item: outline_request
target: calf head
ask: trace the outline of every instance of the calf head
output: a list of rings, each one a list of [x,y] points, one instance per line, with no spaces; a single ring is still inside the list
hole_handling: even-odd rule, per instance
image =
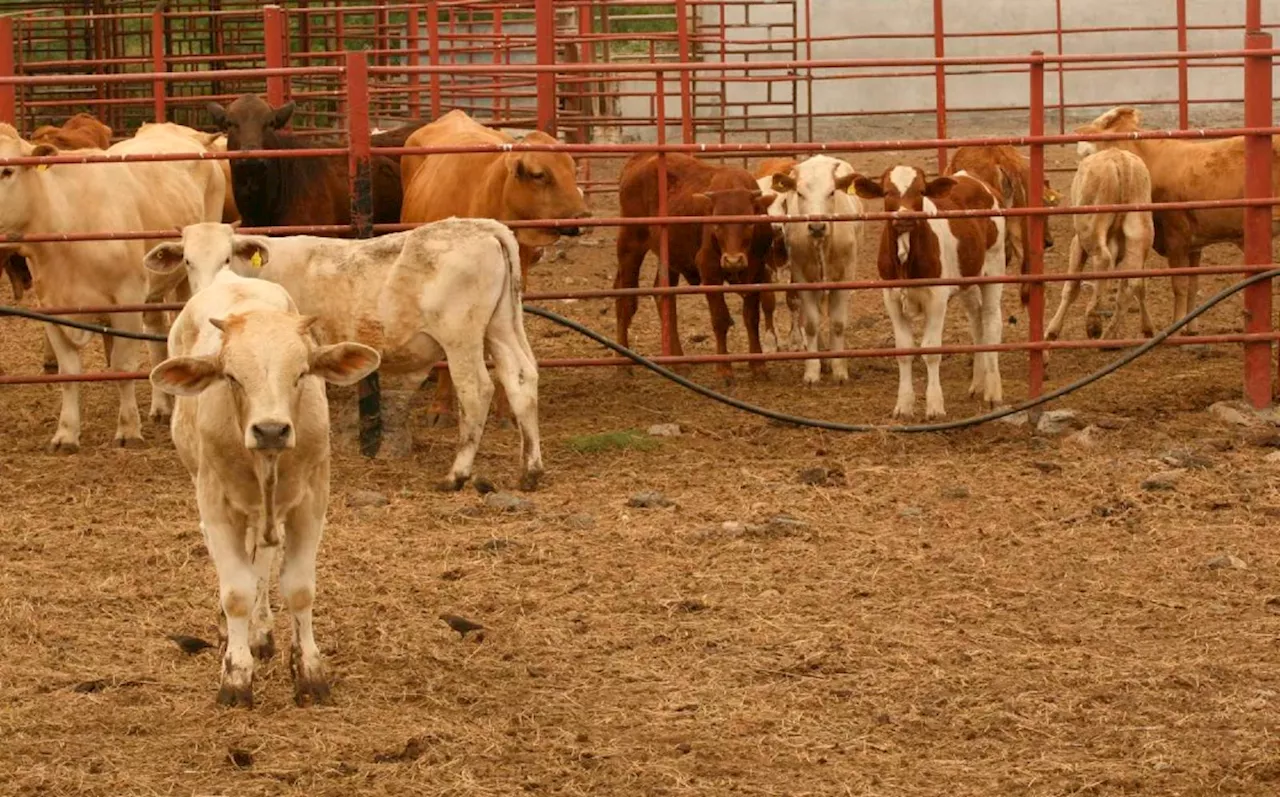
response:
[[[317,378],[338,385],[352,385],[375,370],[381,361],[377,351],[353,341],[317,347],[310,333],[315,317],[273,310],[260,310],[209,321],[222,333],[222,345],[216,355],[174,357],[160,363],[149,376],[155,388],[176,396],[194,397],[216,384],[228,392],[246,449],[268,453],[296,447],[296,414],[301,393],[309,380]]]
[[[290,102],[278,108],[272,108],[266,101],[255,95],[247,94],[238,98],[227,108],[212,102],[207,105],[207,109],[220,131],[226,135],[228,151],[278,149],[276,132],[287,124],[295,109],[295,104]],[[251,162],[261,165],[263,161],[251,159],[239,162],[247,164]]]
[[[919,217],[902,217],[909,212],[937,214],[937,207],[932,200],[945,196],[957,182],[949,177],[939,177],[927,182],[923,170],[913,166],[897,165],[885,171],[878,182],[861,175],[856,176],[854,183],[857,194],[866,199],[884,198],[884,211],[900,217],[887,221],[886,232],[891,230],[898,242],[896,251],[899,262],[905,262],[909,256],[912,235],[924,228],[926,219]]]
[[[784,215],[832,215],[836,213],[836,192],[845,193],[852,186],[857,175],[849,164],[841,160],[823,155],[818,155],[799,163],[788,172],[778,172],[773,175],[772,188],[783,197]],[[815,240],[823,240],[831,234],[831,221],[817,221],[806,223],[808,235]],[[799,226],[788,223],[787,228]]]
[[[504,195],[504,201],[509,218],[515,220],[563,220],[587,218],[591,215],[586,207],[584,194],[577,182],[577,171],[572,157],[565,153],[553,152],[511,152],[504,156],[507,173]],[[562,235],[575,236],[582,234],[579,227],[548,227],[544,228],[520,228],[515,231],[517,239],[526,246],[539,247],[551,245]],[[521,139],[520,143],[554,145],[559,143],[556,139],[540,132],[533,132]]]
[[[1127,106],[1119,106],[1108,111],[1089,123],[1075,128],[1074,132],[1081,134],[1092,134],[1134,132],[1140,131],[1141,113],[1137,109]],[[1102,149],[1112,148],[1118,145],[1119,141],[1081,141],[1077,143],[1077,153],[1083,157],[1094,153]]]
[[[204,222],[183,227],[181,241],[159,244],[146,254],[143,264],[153,285],[163,283],[167,286],[175,285],[185,276],[193,293],[202,290],[210,284],[219,271],[229,268],[240,274],[252,274],[269,260],[269,239],[258,236],[243,236],[234,234],[238,224],[227,224]]]
[[[0,234],[24,232],[29,221],[33,203],[43,190],[42,181],[47,178],[50,169],[55,167],[39,165],[35,166],[0,166]],[[60,150],[49,144],[32,144],[20,138],[13,126],[0,122],[0,158],[11,158],[58,155]]]
[[[749,255],[752,250],[756,235],[774,237],[771,225],[751,222],[710,222],[702,225],[703,240],[702,247],[712,246],[719,254],[719,266],[727,272],[739,272],[749,267]],[[710,190],[690,196],[690,208],[693,216],[752,216],[765,214],[776,198],[775,194],[765,193],[758,189],[732,188],[734,189]]]

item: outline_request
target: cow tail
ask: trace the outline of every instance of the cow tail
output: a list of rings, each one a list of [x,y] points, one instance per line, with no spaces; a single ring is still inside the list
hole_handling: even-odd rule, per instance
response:
[[[527,338],[524,325],[522,301],[522,283],[519,244],[513,232],[504,225],[500,225],[502,229],[497,234],[507,265],[507,284],[504,293],[505,301],[509,303],[512,320],[521,345],[525,352],[531,352],[532,350]]]

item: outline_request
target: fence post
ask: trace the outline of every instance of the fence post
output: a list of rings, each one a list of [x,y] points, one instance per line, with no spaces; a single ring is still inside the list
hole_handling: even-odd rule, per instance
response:
[[[1043,51],[1032,51],[1030,66],[1030,137],[1041,137],[1045,135],[1044,122],[1045,109],[1044,94],[1045,69]],[[1044,226],[1047,220],[1042,215],[1031,215],[1028,222],[1028,240],[1024,242],[1028,259],[1028,274],[1041,275],[1044,271]],[[1043,208],[1043,184],[1045,176],[1044,144],[1034,141],[1030,146],[1030,164],[1028,208]],[[1036,344],[1043,340],[1044,308],[1044,282],[1033,282],[1030,286],[1028,305],[1028,341]],[[1043,392],[1044,376],[1044,351],[1039,349],[1031,349],[1029,355],[1028,394],[1030,398],[1038,397]]]
[[[373,205],[371,171],[368,64],[363,52],[346,52],[344,56],[347,87],[350,205],[351,223],[357,238],[372,238]],[[368,458],[378,454],[382,441],[381,398],[379,377],[377,371],[360,382],[358,389],[359,443],[362,454]]]
[[[673,353],[677,332],[674,325],[674,294],[664,294],[659,301],[661,351],[665,357]],[[655,73],[656,94],[655,98],[656,143],[662,147],[667,143],[666,126],[666,114],[665,75],[661,69]],[[657,155],[657,213],[660,218],[668,215],[668,186],[667,153],[660,150]],[[669,224],[662,222],[659,226],[659,252],[658,277],[659,287],[666,288],[670,286]]]
[[[680,70],[679,81],[682,136],[682,142],[686,144],[694,143],[694,114],[692,100],[691,75],[688,70]],[[687,0],[676,0],[675,6],[678,46],[678,60],[684,64],[692,61],[689,32]]]
[[[14,33],[14,21],[12,16],[0,16],[0,77],[14,77],[16,72],[15,61],[16,44]],[[0,121],[9,123],[17,127],[16,84],[0,84]]]
[[[415,70],[421,63],[420,53],[421,39],[419,8],[415,5],[408,8],[407,31],[409,42],[407,64],[410,68],[408,76],[408,110],[410,119],[416,121],[421,119],[421,75]]]
[[[429,66],[438,67],[441,62],[439,28],[439,9],[438,0],[430,0],[427,5],[428,57]],[[441,115],[441,77],[439,71],[434,71],[429,74],[430,114],[432,121]],[[496,20],[502,11],[498,10],[494,12]]]
[[[1189,85],[1188,62],[1186,58],[1179,58],[1177,65],[1178,89],[1179,129],[1184,130],[1189,129]],[[1188,49],[1187,15],[1186,0],[1176,0],[1177,49],[1179,53],[1186,53]]]
[[[285,26],[284,21],[284,13],[281,7],[267,4],[264,8],[264,50],[266,66],[270,68],[281,68],[285,66],[284,47]],[[274,107],[278,107],[286,103],[286,77],[279,75],[266,77],[268,103]]]
[[[162,73],[167,71],[166,62],[166,41],[164,29],[164,12],[158,9],[152,12],[150,37],[151,41],[152,71],[156,73]],[[155,122],[160,123],[166,121],[166,99],[167,89],[165,81],[157,78],[153,83],[153,107]]]
[[[945,139],[947,135],[946,84],[946,66],[940,63],[935,66],[936,110],[936,134],[938,139]],[[935,58],[945,58],[945,39],[943,9],[943,0],[933,0],[933,34]],[[945,172],[947,163],[947,147],[940,145],[937,151],[937,170],[940,175]]]
[[[539,66],[553,66],[556,59],[556,20],[553,0],[535,0],[536,54],[536,61]],[[552,136],[556,135],[557,100],[556,95],[556,76],[553,70],[538,72],[536,77],[537,129]]]
[[[1059,61],[1057,69],[1058,110],[1059,116],[1059,134],[1065,134],[1066,116],[1064,62]],[[1064,30],[1062,8],[1062,0],[1055,0],[1056,24],[1056,49],[1059,56],[1064,55]]]
[[[1272,94],[1272,56],[1265,52],[1247,55],[1245,60],[1244,119],[1246,128],[1270,128],[1273,123]],[[1245,176],[1244,195],[1248,200],[1274,197],[1272,178],[1273,148],[1270,134],[1263,132],[1245,136]],[[1270,406],[1272,393],[1271,342],[1263,341],[1244,344],[1244,391],[1246,400],[1256,409]],[[1267,267],[1272,259],[1272,206],[1248,206],[1244,211],[1244,261],[1248,266]],[[1252,285],[1244,291],[1245,333],[1268,333],[1272,327],[1272,283],[1268,281]],[[1272,35],[1254,28],[1246,32],[1245,49],[1268,52],[1272,47]]]

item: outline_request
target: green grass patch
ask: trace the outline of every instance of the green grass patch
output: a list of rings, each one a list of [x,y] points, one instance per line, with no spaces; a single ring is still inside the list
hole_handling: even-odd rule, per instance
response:
[[[627,450],[650,451],[660,447],[660,440],[636,430],[618,431],[571,437],[566,442],[566,447],[575,453],[590,454]]]

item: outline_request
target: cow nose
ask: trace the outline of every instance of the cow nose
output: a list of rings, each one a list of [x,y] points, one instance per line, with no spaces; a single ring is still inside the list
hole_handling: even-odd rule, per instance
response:
[[[721,260],[722,267],[729,269],[739,269],[745,267],[747,263],[747,257],[743,254],[723,254]]]
[[[808,224],[809,234],[815,238],[823,238],[826,233],[826,227],[825,223],[817,222],[812,222]]]
[[[580,227],[560,227],[559,232],[563,235],[573,237],[578,237],[583,233]]]
[[[251,429],[257,449],[281,449],[286,448],[292,433],[292,428],[289,423],[277,422],[260,422],[252,425]]]

